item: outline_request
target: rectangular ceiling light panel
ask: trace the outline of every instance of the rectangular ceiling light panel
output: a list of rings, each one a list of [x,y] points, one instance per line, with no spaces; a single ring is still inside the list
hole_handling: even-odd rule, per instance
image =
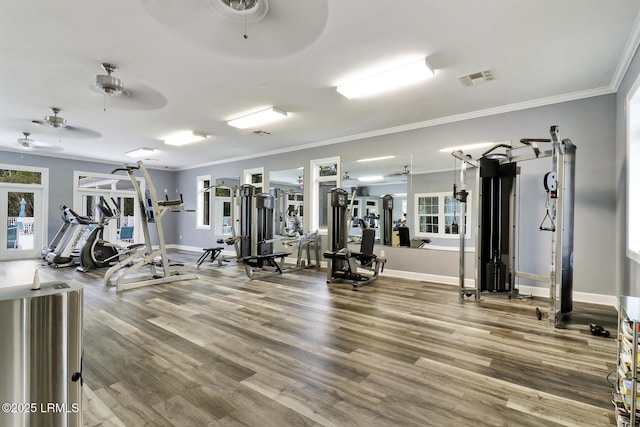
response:
[[[404,65],[399,66],[348,84],[338,86],[337,91],[344,96],[349,99],[369,96],[405,87],[416,83],[421,82],[434,75],[434,70],[425,58]]]
[[[360,159],[356,161],[358,162],[367,162],[383,160],[394,158],[396,157],[392,155],[388,156],[384,156],[371,158]]]
[[[192,131],[181,131],[168,136],[163,139],[165,144],[176,146],[181,146],[201,141],[207,138],[208,135]]]
[[[242,129],[252,128],[260,126],[267,123],[286,118],[287,116],[287,112],[278,109],[274,107],[270,107],[270,108],[263,110],[229,121],[228,125]]]
[[[125,153],[127,156],[137,158],[141,158],[150,155],[154,153],[154,149],[143,147],[144,148],[140,148]]]

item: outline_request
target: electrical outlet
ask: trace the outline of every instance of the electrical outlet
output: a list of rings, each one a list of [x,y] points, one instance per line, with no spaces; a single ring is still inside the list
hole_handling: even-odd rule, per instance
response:
[[[383,257],[385,256],[385,251],[383,250],[380,251],[380,256]]]

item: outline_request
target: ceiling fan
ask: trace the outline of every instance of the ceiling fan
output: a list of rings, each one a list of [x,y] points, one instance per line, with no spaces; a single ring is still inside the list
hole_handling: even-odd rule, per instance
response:
[[[39,126],[38,132],[48,134],[52,136],[56,136],[61,140],[63,131],[65,138],[96,138],[101,137],[100,133],[90,129],[69,125],[66,118],[59,115],[62,110],[60,107],[50,107],[51,115],[47,115],[42,119],[37,119],[31,120],[32,124]]]
[[[96,75],[94,86],[95,90],[109,96],[127,96],[131,94],[124,88],[122,80],[113,76],[112,73],[118,69],[117,65],[109,63],[102,63],[101,65],[103,69],[108,75]]]
[[[37,141],[31,138],[30,139],[31,133],[29,132],[22,132],[23,136],[22,138],[18,138],[17,142],[23,149],[32,150],[59,151],[63,151],[63,148],[58,146],[54,146],[43,142]]]
[[[110,102],[110,106],[117,109],[146,110],[156,109],[164,107],[167,103],[166,97],[159,92],[143,84],[133,82],[129,82],[126,89],[122,80],[112,75],[119,68],[116,64],[104,62],[100,64],[106,74],[99,74],[95,76],[94,83],[89,87],[94,91],[103,95],[104,104],[102,109],[106,110],[107,97],[113,98]]]
[[[409,165],[404,165],[402,170],[391,173],[388,176],[387,174],[388,177],[395,176],[405,176],[410,174],[410,172]]]

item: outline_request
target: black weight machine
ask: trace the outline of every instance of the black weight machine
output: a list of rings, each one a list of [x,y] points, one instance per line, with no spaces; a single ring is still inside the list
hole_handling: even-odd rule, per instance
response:
[[[379,224],[380,224],[380,243],[385,246],[392,246],[393,242],[393,210],[394,204],[393,195],[385,194],[380,197],[381,212]]]
[[[519,295],[515,283],[517,277],[550,284],[550,308],[549,319],[556,327],[572,310],[573,272],[573,237],[575,162],[576,146],[568,139],[560,139],[558,126],[550,126],[551,138],[522,138],[518,147],[502,144],[496,145],[475,160],[459,151],[451,154],[462,161],[459,188],[454,185],[454,195],[460,203],[460,246],[459,299],[474,296],[477,301],[482,293],[507,295],[511,298]],[[543,184],[546,192],[546,214],[538,229],[551,233],[551,251],[550,276],[545,276],[517,271],[515,262],[516,238],[516,184],[519,171],[518,162],[551,157],[553,169],[544,176]],[[477,168],[478,220],[476,239],[476,268],[475,287],[465,286],[464,261],[467,198],[466,183],[466,174],[468,166]],[[550,143],[551,147],[547,151],[540,148],[539,143]],[[501,154],[496,149],[504,149]]]
[[[283,273],[284,258],[292,254],[289,252],[273,252],[273,227],[274,197],[267,193],[255,194],[255,187],[249,183],[240,187],[239,192],[241,201],[240,218],[240,234],[239,238],[240,258],[244,263],[247,276],[251,279],[255,270],[270,267],[278,273]]]
[[[331,283],[340,281],[352,283],[355,289],[376,280],[379,274],[383,270],[386,259],[376,256],[373,252],[375,240],[375,228],[363,228],[360,252],[350,250],[347,245],[348,239],[348,225],[351,220],[348,198],[349,194],[345,189],[335,188],[329,192],[328,232],[329,238],[329,249],[323,253],[324,258],[328,260],[327,283]],[[359,268],[371,271],[372,275],[365,275],[358,272]]]

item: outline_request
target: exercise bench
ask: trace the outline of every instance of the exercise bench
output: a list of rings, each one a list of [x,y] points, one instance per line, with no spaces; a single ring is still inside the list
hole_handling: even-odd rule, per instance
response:
[[[224,248],[222,247],[214,247],[210,248],[204,248],[203,253],[199,258],[196,263],[196,269],[200,267],[203,262],[205,261],[208,256],[210,256],[209,262],[212,263],[218,258]],[[221,260],[218,260],[218,264],[221,265]]]
[[[285,272],[282,267],[284,263],[284,258],[292,254],[290,252],[274,252],[276,253],[257,255],[243,257],[242,260],[245,265],[245,270],[247,275],[251,280],[253,277],[254,269],[261,269],[266,266],[273,267],[278,274],[281,274]],[[279,258],[281,262],[275,260]]]

